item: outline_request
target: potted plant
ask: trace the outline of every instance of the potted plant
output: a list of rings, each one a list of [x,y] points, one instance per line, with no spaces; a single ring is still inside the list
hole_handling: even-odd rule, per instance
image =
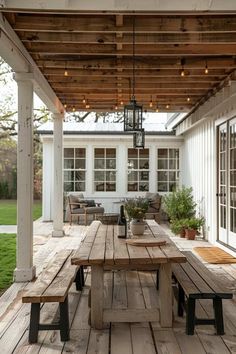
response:
[[[165,211],[169,217],[172,231],[176,234],[181,234],[183,238],[184,233],[185,225],[182,224],[184,220],[194,217],[196,212],[196,204],[193,198],[192,192],[192,188],[183,187],[170,193],[164,197],[163,203]]]
[[[194,240],[196,235],[199,230],[202,225],[203,227],[204,222],[204,218],[202,217],[196,218],[198,217],[193,217],[188,220],[187,220],[185,232],[185,235],[188,240]]]
[[[147,199],[142,197],[136,197],[138,198],[134,198],[126,199],[124,204],[126,213],[130,222],[130,229],[133,235],[140,235],[144,233],[145,227],[145,223],[143,219],[145,216],[146,211],[147,213],[149,203]]]
[[[187,225],[188,219],[181,219],[177,220],[178,219],[171,221],[171,230],[174,234],[179,235],[183,238],[185,237],[185,230],[187,227]]]

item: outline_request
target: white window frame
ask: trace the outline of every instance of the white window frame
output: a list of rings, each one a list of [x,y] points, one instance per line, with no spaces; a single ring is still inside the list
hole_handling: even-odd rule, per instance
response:
[[[138,157],[136,158],[130,158],[129,155],[129,150],[133,150],[133,148],[132,147],[128,147],[127,150],[127,167],[128,165],[127,172],[127,192],[130,193],[149,192],[150,188],[150,148],[148,147],[144,149],[147,150],[148,150],[148,158],[140,158],[140,151],[142,151],[142,149],[136,149],[138,153]],[[129,165],[129,159],[133,159],[137,160],[138,166],[138,168],[129,168],[128,163]],[[129,181],[129,173],[133,171],[136,172],[137,172],[137,181]],[[140,169],[140,160],[148,160],[148,169]],[[141,172],[147,172],[148,174],[148,180],[146,181],[142,181],[139,176]],[[139,190],[135,191],[129,190],[129,184],[132,183],[137,183],[138,189]],[[142,182],[148,184],[148,189],[146,190],[140,190],[140,185]]]
[[[86,186],[87,168],[86,170],[87,162],[87,152],[85,147],[71,147],[67,146],[69,147],[64,147],[63,169],[63,177],[67,171],[74,172],[74,180],[72,181],[65,181],[64,179],[63,190],[65,193],[72,192],[85,192],[86,190]],[[80,181],[76,181],[75,176],[76,171],[79,171],[84,172],[85,175],[85,179]],[[76,163],[75,165],[76,160],[85,160],[85,167],[86,168],[82,169],[75,168]],[[69,159],[67,160],[72,159],[74,160],[74,168],[68,169],[70,168],[65,168],[65,160]],[[70,158],[65,157],[65,150],[68,149],[73,149],[74,152],[74,156]],[[76,155],[75,153],[76,149],[83,149],[85,153],[85,156],[83,157],[76,157]],[[65,190],[65,183],[73,183],[73,187],[74,186],[73,190],[67,191],[69,190]],[[77,183],[84,183],[84,189],[78,190],[75,189],[76,182]]]
[[[180,148],[178,147],[158,147],[156,150],[156,189],[158,193],[166,193],[171,192],[170,188],[170,184],[171,182],[175,182],[177,188],[178,187],[180,186]],[[166,172],[167,174],[167,180],[165,181],[159,181],[158,178],[158,172]],[[163,158],[159,158],[158,155],[158,150],[167,150],[167,157]],[[159,164],[158,165],[159,160],[167,161],[167,168],[160,169],[158,166]],[[175,181],[170,181],[169,176],[169,172],[175,172],[175,175],[179,174],[178,175],[178,180],[176,177]],[[178,158],[176,157],[175,159],[171,157],[170,156],[170,150],[178,150]],[[158,187],[158,183],[166,183],[167,187],[167,190],[159,190]],[[170,168],[170,160],[176,160],[176,168]]]
[[[112,146],[109,147],[97,146],[93,148],[93,189],[95,193],[116,193],[117,191],[117,148]],[[105,150],[104,159],[105,163],[104,164],[104,168],[102,169],[95,168],[95,163],[96,159],[103,159],[101,158],[96,158],[95,155],[95,150],[97,149],[101,149]],[[103,181],[99,181],[95,180],[95,172],[100,172],[98,171],[104,172],[105,180]],[[115,167],[114,169],[106,167],[106,161],[109,159],[115,159]],[[107,181],[106,178],[106,173],[108,172],[114,172],[115,174],[115,180],[113,181]],[[107,150],[109,150],[110,149],[115,150],[115,158],[113,158],[107,157]],[[106,188],[106,184],[107,182],[114,183],[115,185],[115,189],[113,190],[107,190]],[[96,190],[96,185],[94,184],[99,183],[97,182],[104,183],[104,190],[98,191],[100,190]]]

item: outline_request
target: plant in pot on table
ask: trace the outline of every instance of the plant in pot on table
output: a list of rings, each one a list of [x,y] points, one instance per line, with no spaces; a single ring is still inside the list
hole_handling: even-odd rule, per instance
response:
[[[124,206],[125,206],[125,210],[130,221],[130,229],[133,235],[141,235],[144,233],[145,227],[145,223],[143,219],[145,216],[146,211],[147,213],[149,203],[147,199],[142,197],[136,197],[138,198],[134,198],[126,199]]]
[[[193,198],[192,192],[192,188],[182,187],[170,193],[164,197],[164,209],[170,219],[171,229],[175,234],[179,234],[181,237],[185,237],[185,233],[186,223],[187,220],[194,217],[196,212],[196,204]]]

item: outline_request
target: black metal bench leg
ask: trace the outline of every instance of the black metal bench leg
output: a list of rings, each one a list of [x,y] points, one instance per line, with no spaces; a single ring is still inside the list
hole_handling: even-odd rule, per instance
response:
[[[184,309],[184,305],[185,297],[184,291],[180,284],[178,284],[178,316],[183,317],[184,310],[182,309]]]
[[[69,315],[68,300],[68,296],[67,296],[64,302],[59,304],[60,310],[60,333],[61,341],[67,341],[70,339],[69,334]]]
[[[187,302],[187,306],[186,310],[187,314],[186,321],[186,334],[188,335],[192,335],[194,334],[195,320],[195,299],[191,298],[188,298]]]
[[[30,320],[29,333],[29,343],[36,343],[38,340],[39,322],[40,320],[40,303],[32,303],[31,306]]]
[[[157,269],[156,274],[156,289],[159,290],[159,269]]]
[[[82,264],[80,267],[81,281],[82,288],[85,284],[84,273],[84,268]]]
[[[81,291],[82,289],[82,283],[81,274],[80,267],[76,274],[75,280],[74,280],[76,284],[76,289],[77,291]]]
[[[223,314],[222,303],[222,299],[218,298],[214,299],[213,300],[213,304],[215,319],[215,326],[217,335],[223,335],[224,333],[224,329]]]

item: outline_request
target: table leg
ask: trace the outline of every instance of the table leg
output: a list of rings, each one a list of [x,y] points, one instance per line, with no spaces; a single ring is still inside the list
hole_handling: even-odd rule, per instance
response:
[[[166,264],[161,264],[159,270],[159,292],[160,314],[160,321],[161,327],[172,327],[172,295],[171,274],[171,263],[164,263]]]
[[[104,275],[103,271],[103,267],[99,265],[92,265],[91,268],[91,326],[96,329],[102,329],[103,327],[103,294],[104,280],[103,275]]]

